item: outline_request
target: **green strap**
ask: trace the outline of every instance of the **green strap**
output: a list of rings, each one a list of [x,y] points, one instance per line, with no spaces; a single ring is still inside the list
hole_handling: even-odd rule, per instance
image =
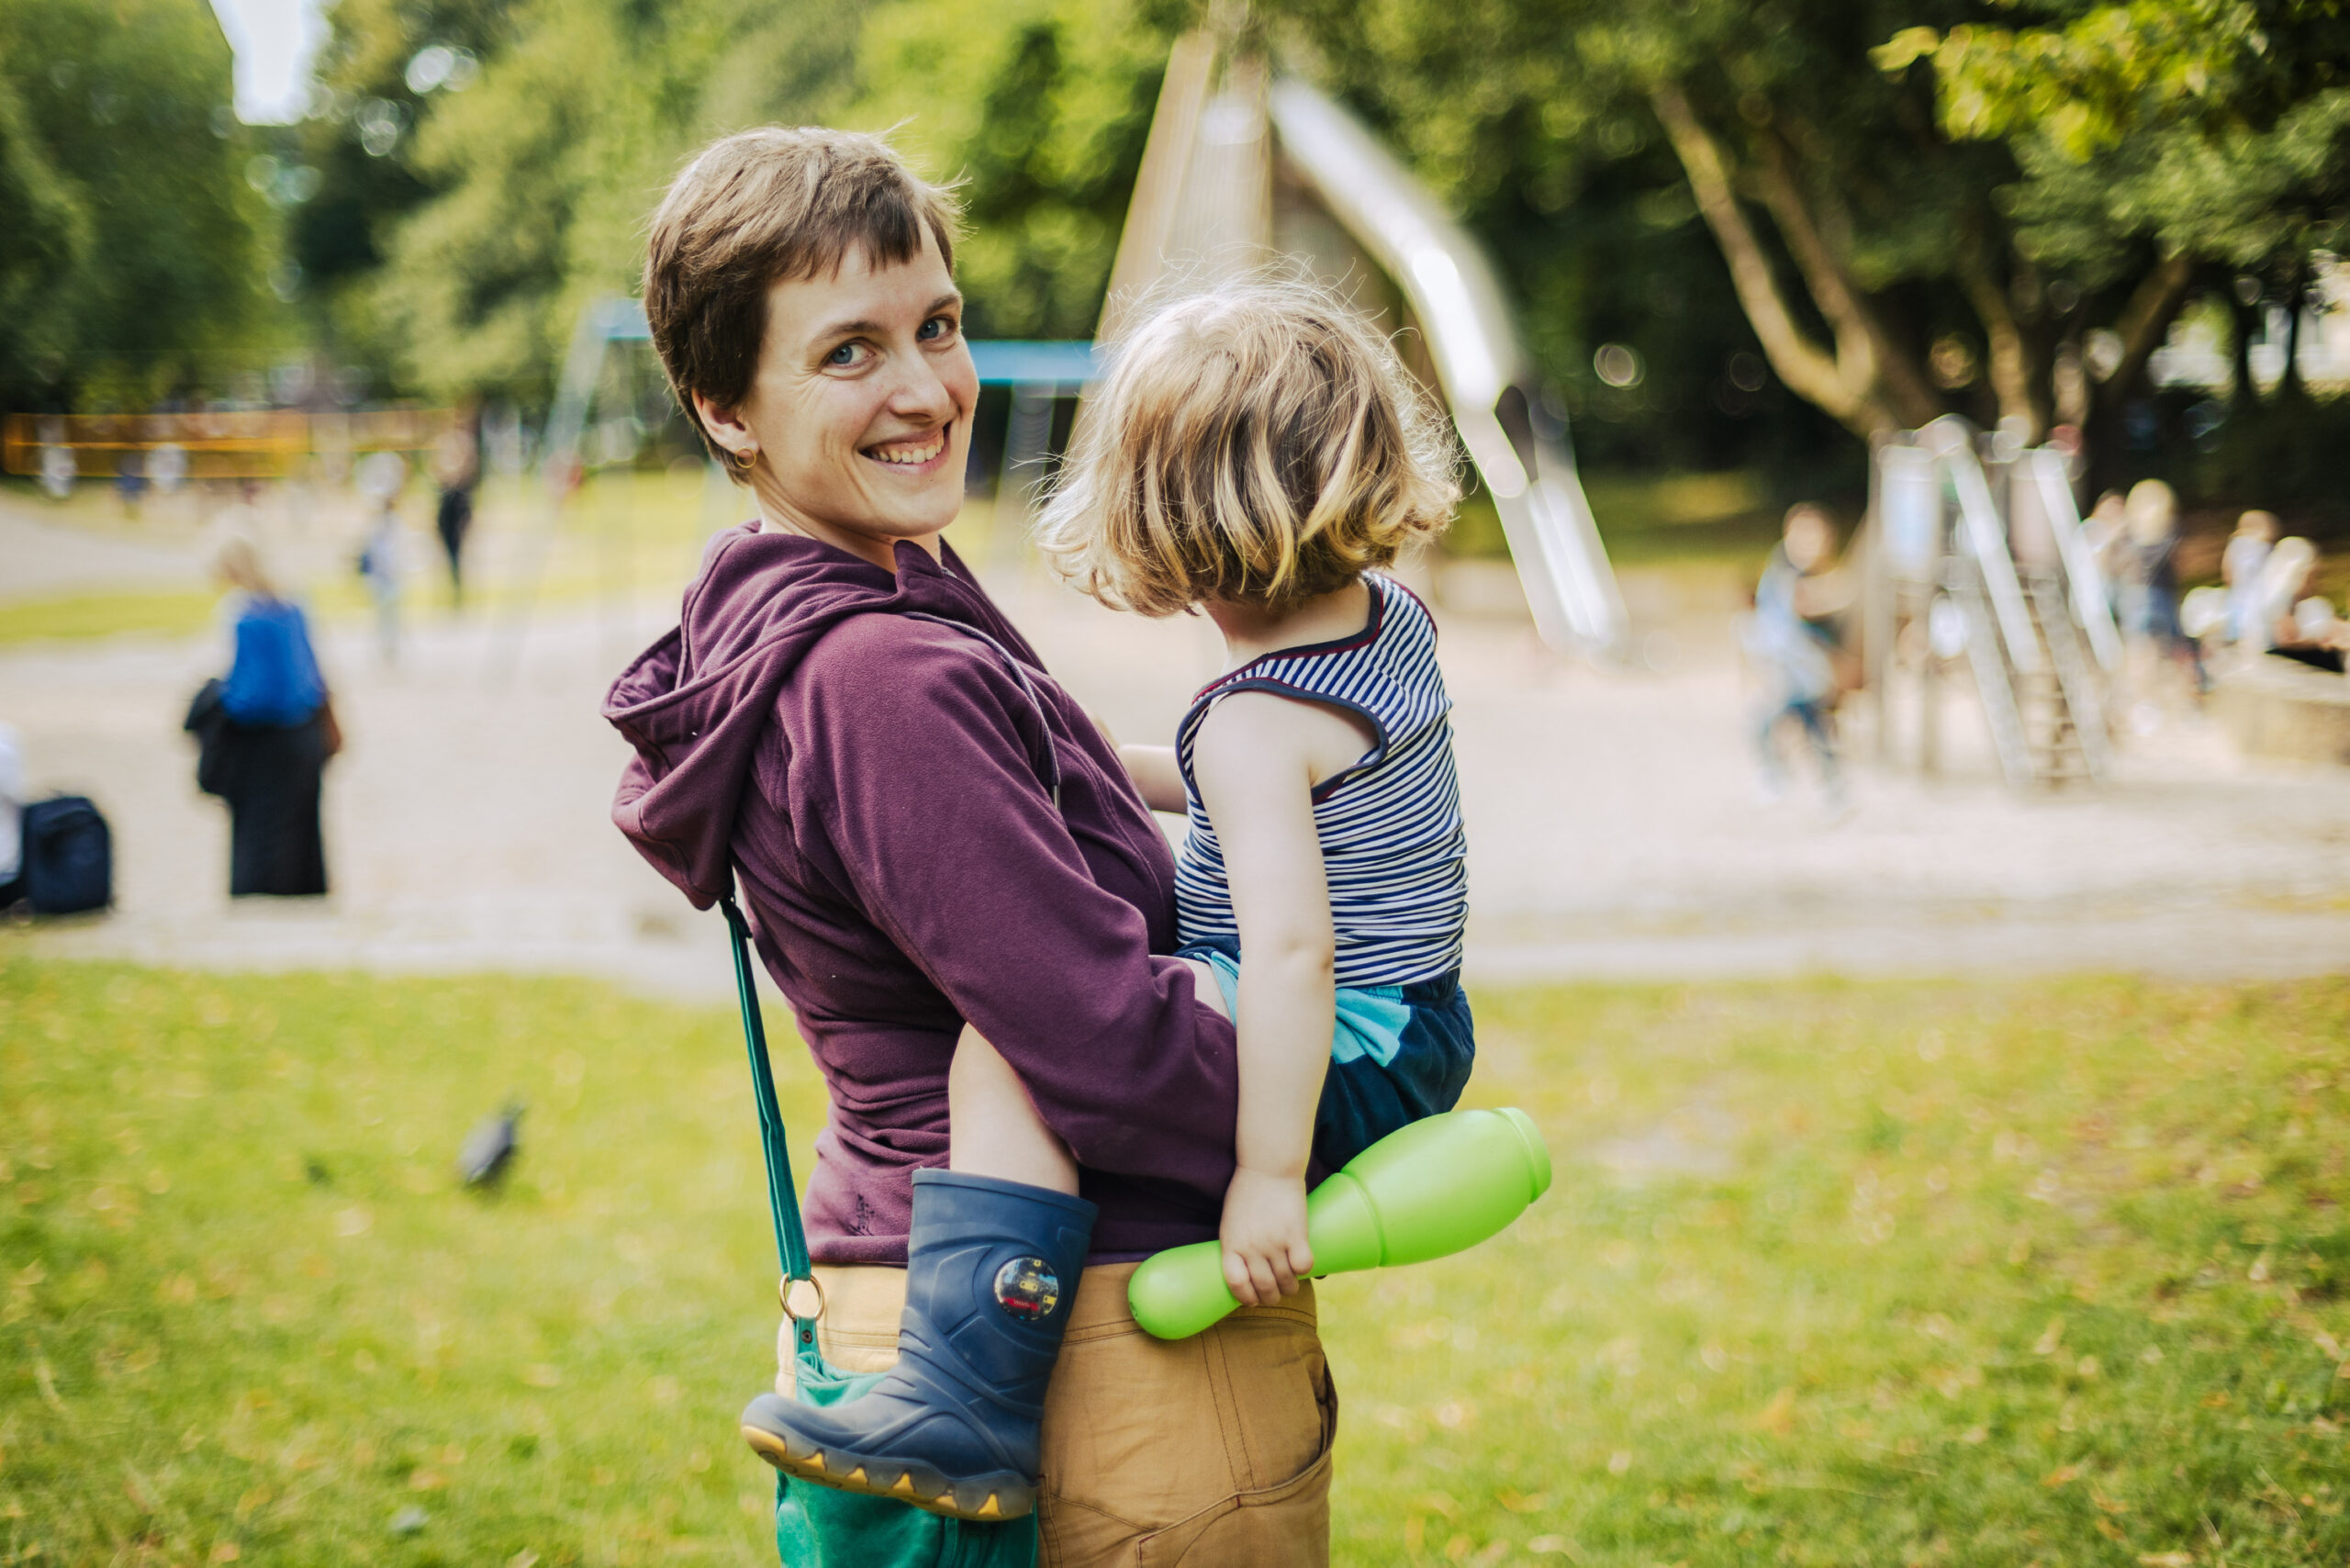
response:
[[[783,1125],[776,1094],[760,1006],[755,991],[748,925],[734,899],[728,894],[720,901],[731,932],[733,965],[759,1121],[778,1251],[786,1282],[812,1279],[811,1266],[795,1193]]]
[[[797,1201],[755,983],[748,924],[731,892],[719,899],[732,936],[733,959],[760,1124],[778,1251],[783,1272],[784,1310],[792,1317],[795,1352],[802,1366],[811,1373],[826,1371],[815,1340],[815,1317],[802,1318],[790,1310],[790,1283],[813,1281],[812,1269]],[[934,622],[973,635],[992,648],[1020,686],[1037,721],[1042,756],[1033,757],[1042,784],[1058,810],[1061,803],[1059,766],[1042,701],[1026,669],[1000,642],[974,626],[920,612],[907,612],[907,618]],[[822,1311],[820,1286],[818,1314]]]

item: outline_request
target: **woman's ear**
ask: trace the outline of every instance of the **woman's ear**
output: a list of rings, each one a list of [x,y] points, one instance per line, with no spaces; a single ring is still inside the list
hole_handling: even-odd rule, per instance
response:
[[[695,410],[712,441],[740,460],[743,454],[756,452],[756,440],[742,418],[740,409],[718,405],[698,390],[690,394]]]

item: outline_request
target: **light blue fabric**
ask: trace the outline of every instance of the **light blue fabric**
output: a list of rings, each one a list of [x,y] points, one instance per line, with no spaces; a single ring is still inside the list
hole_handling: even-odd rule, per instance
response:
[[[220,694],[223,708],[237,724],[260,727],[293,727],[308,722],[326,700],[326,689],[314,656],[302,611],[290,602],[252,596],[240,605],[234,624],[235,655]]]
[[[1403,987],[1337,988],[1332,1060],[1343,1064],[1367,1058],[1383,1068],[1392,1064],[1412,1016],[1412,1009],[1403,999]],[[1230,1015],[1238,1018],[1238,963],[1218,949],[1194,949],[1186,954],[1207,963],[1214,973]]]

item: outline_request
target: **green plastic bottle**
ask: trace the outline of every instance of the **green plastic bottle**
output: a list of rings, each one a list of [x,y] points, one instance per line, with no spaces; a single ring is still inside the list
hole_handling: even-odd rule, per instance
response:
[[[1550,1159],[1533,1120],[1518,1109],[1453,1111],[1416,1122],[1379,1141],[1319,1186],[1307,1199],[1308,1230],[1315,1276],[1424,1261],[1466,1249],[1502,1231],[1549,1188],[1551,1178]],[[1129,1304],[1137,1324],[1158,1338],[1178,1339],[1201,1332],[1238,1307],[1223,1277],[1220,1243],[1209,1240],[1158,1253],[1140,1266],[1130,1281]]]

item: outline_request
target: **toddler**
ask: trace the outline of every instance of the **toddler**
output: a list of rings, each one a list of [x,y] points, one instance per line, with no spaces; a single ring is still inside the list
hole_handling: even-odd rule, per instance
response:
[[[1292,284],[1243,283],[1162,307],[1134,333],[1096,397],[1040,529],[1045,550],[1078,586],[1109,606],[1151,615],[1199,610],[1223,632],[1227,667],[1194,698],[1170,745],[1119,748],[1145,802],[1188,817],[1176,888],[1181,950],[1237,1032],[1237,1159],[1219,1225],[1226,1284],[1244,1305],[1275,1303],[1315,1269],[1306,1229],[1306,1186],[1404,1125],[1453,1107],[1474,1056],[1469,1004],[1457,981],[1466,914],[1465,846],[1434,624],[1423,604],[1380,568],[1444,527],[1458,498],[1450,449],[1435,415],[1379,332],[1323,291]],[[864,1396],[824,1408],[764,1394],[744,1415],[754,1448],[792,1474],[966,1518],[1009,1518],[1033,1507],[1038,1417],[1059,1338],[1060,1259],[1081,1260],[1091,1206],[1077,1203],[1078,1168],[995,1047],[967,1028],[950,1070],[951,1173],[918,1189],[933,1205],[967,1204],[930,1247],[917,1221],[897,1367]],[[1033,1253],[982,1281],[950,1261],[958,1223],[992,1242],[1034,1234]]]
[[[2263,623],[2259,583],[2277,536],[2279,520],[2267,510],[2244,510],[2221,555],[2221,574],[2227,595],[2226,639],[2231,643],[2264,647],[2273,641],[2274,628]]]

